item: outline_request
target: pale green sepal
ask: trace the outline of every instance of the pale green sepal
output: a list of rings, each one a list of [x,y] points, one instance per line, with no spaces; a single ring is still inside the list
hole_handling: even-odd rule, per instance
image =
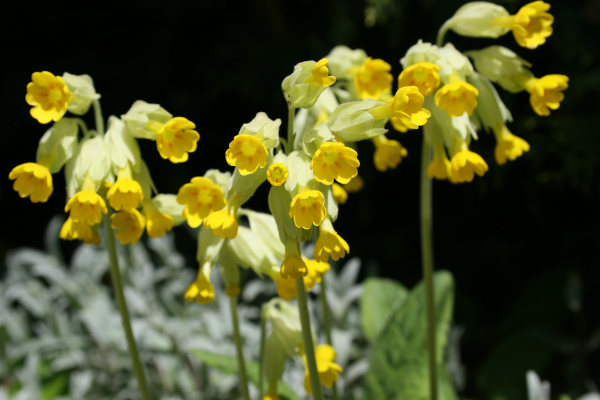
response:
[[[127,113],[121,116],[127,127],[131,130],[134,137],[147,139],[156,140],[156,134],[146,128],[146,124],[151,120],[163,124],[169,121],[173,117],[170,113],[157,104],[152,104],[138,99],[132,106]]]
[[[488,2],[477,1],[468,3],[459,8],[456,12],[450,19],[446,21],[440,29],[441,36],[448,30],[452,30],[460,35],[470,37],[480,37],[497,38],[509,32],[509,29],[492,25],[493,20],[497,17],[510,15],[504,7]]]
[[[72,93],[74,93],[74,101],[68,103],[68,111],[77,115],[82,115],[87,113],[93,101],[101,98],[100,94],[96,93],[92,79],[89,75],[75,75],[65,72],[62,77]]]
[[[225,191],[225,190],[230,179],[232,174],[229,171],[223,172],[217,169],[208,169],[203,176],[209,179],[220,187]]]
[[[464,80],[469,75],[473,73],[473,67],[468,58],[458,51],[451,43],[447,43],[444,47],[439,49],[439,59],[435,62],[440,68],[439,73],[441,80],[445,83],[449,83],[449,77],[452,76],[455,70],[459,73],[460,77]]]
[[[152,198],[152,201],[157,208],[161,213],[169,215],[173,220],[176,226],[183,224],[185,220],[182,215],[185,206],[179,204],[176,200],[176,195],[172,194],[158,194]]]
[[[456,117],[449,117],[445,111],[436,107],[432,96],[426,96],[423,107],[429,109],[433,116],[429,119],[424,132],[427,143],[432,144],[439,143],[442,139],[448,149],[453,149],[456,138],[469,143],[472,137],[477,139],[477,133],[466,112],[462,116]]]
[[[311,85],[311,83],[304,83],[304,81],[308,76],[312,74],[312,69],[316,62],[314,61],[306,61],[298,64],[294,67],[294,72],[290,75],[286,77],[282,83],[282,90],[285,98],[288,104],[288,109],[305,108],[309,108],[313,106],[319,96],[326,88],[319,85]]]
[[[235,195],[239,196],[240,206],[250,199],[261,184],[266,181],[266,176],[267,168],[259,168],[255,173],[244,176],[239,173],[238,167],[236,167],[232,176],[229,180],[225,191],[227,200],[231,198]]]
[[[272,385],[281,380],[284,371],[286,356],[286,349],[273,331],[268,336],[265,341],[263,365],[265,377],[267,382]]]
[[[360,67],[367,58],[367,55],[365,51],[361,49],[352,49],[343,45],[338,45],[332,49],[330,53],[326,57],[328,60],[328,67],[331,75],[336,77],[339,80],[347,80],[352,82],[354,77],[352,69],[355,67]]]
[[[293,122],[294,140],[293,147],[287,150],[289,152],[300,149],[300,143],[303,137],[308,126],[312,124],[316,121],[309,110],[310,109],[299,109],[295,114]]]
[[[297,185],[304,186],[308,185],[309,181],[313,180],[314,176],[310,166],[312,158],[302,151],[294,151],[288,155],[287,163],[288,173],[288,177],[284,185],[285,189],[290,192],[291,192],[295,189]]]
[[[280,241],[285,244],[285,237],[286,235],[296,240],[300,239],[302,233],[302,229],[295,226],[294,222],[289,216],[289,211],[292,198],[289,192],[283,187],[272,186],[269,192],[268,199],[269,208],[271,213],[275,219],[277,225]]]
[[[67,162],[64,169],[65,173],[66,186],[67,192],[67,199],[69,199],[77,193],[81,187],[84,179],[80,179],[76,176],[75,171],[76,162],[79,156],[82,145],[81,141],[75,148],[72,156]]]
[[[302,328],[297,307],[279,298],[274,298],[264,305],[265,313],[266,317],[271,320],[273,328],[272,333],[277,339],[287,355],[291,357],[299,353],[302,342]]]
[[[222,246],[226,239],[223,239],[214,234],[212,230],[205,228],[203,224],[199,230],[198,236],[197,261],[202,265],[207,262],[213,263],[213,264],[219,260],[219,254]]]
[[[389,119],[383,119],[377,120],[367,111],[377,106],[386,104],[382,102],[370,99],[347,103],[342,104],[336,108],[330,117],[327,124],[331,132],[345,141],[350,142],[358,141],[368,139],[388,132],[384,127]]]
[[[150,174],[149,170],[145,162],[142,159],[140,163],[140,168],[138,172],[132,170],[132,175],[133,179],[139,183],[142,188],[142,191],[144,198],[152,198],[152,193],[158,193]]]
[[[273,265],[278,265],[278,261],[272,251],[267,247],[262,239],[258,237],[247,227],[241,226],[238,229],[238,233],[235,239],[230,239],[227,244],[236,260],[238,265],[244,268],[252,268],[257,275],[262,278],[264,273],[268,273],[271,269]]]
[[[512,121],[512,117],[510,112],[502,101],[493,85],[490,81],[480,74],[476,72],[468,77],[468,82],[474,86],[480,92],[477,101],[477,106],[474,115],[476,115],[486,131],[490,132],[503,125],[508,121]]]
[[[337,99],[333,91],[332,87],[327,87],[319,97],[317,101],[314,106],[309,109],[309,110],[315,118],[318,118],[324,111],[327,115],[331,115],[333,112],[340,104]]]
[[[490,46],[480,50],[469,51],[464,53],[472,59],[478,72],[491,81],[497,83],[506,90],[510,92],[515,93],[522,91],[524,88],[508,78],[520,74],[528,74],[533,76],[526,67],[531,67],[530,63],[520,57],[510,49],[502,46]]]
[[[49,168],[51,173],[57,173],[63,166],[74,154],[77,148],[78,142],[77,138],[78,130],[77,120],[70,118],[64,118],[54,123],[50,129],[46,131],[40,140],[37,151],[37,161],[48,160],[53,160]]]
[[[108,128],[105,137],[104,137],[113,165],[119,169],[123,169],[129,164],[133,171],[139,172],[141,157],[139,146],[135,138],[131,135],[131,131],[127,129],[124,123],[118,118],[114,116],[110,116],[108,123]]]
[[[400,61],[401,65],[405,68],[412,65],[419,63],[424,62],[436,63],[439,58],[439,48],[436,46],[428,42],[423,42],[420,38],[416,45],[410,47],[405,55]]]
[[[111,170],[111,162],[107,147],[102,137],[96,136],[83,142],[78,156],[76,162],[74,172],[78,179],[83,181],[87,173],[92,180],[98,184],[100,184],[104,182]]]
[[[317,189],[323,193],[328,217],[333,221],[334,223],[338,216],[339,207],[333,195],[333,190],[332,185],[326,185],[322,183],[318,183]]]
[[[238,135],[247,134],[260,139],[266,148],[273,148],[278,146],[279,142],[279,130],[281,123],[281,119],[272,120],[263,112],[259,112],[251,122],[242,125]]]
[[[230,248],[230,240],[225,240],[220,250],[218,262],[219,266],[219,270],[225,287],[232,287],[240,285],[240,272],[236,258],[233,252]],[[239,236],[239,230],[238,233]]]
[[[325,122],[323,122],[316,126],[309,126],[306,133],[303,135],[301,143],[302,148],[307,155],[312,158],[319,147],[323,142],[335,142],[335,138],[331,131]]]
[[[285,258],[285,248],[278,235],[278,231],[277,224],[274,217],[270,214],[252,211],[248,209],[243,209],[243,214],[248,218],[251,230],[257,238],[260,238],[263,242],[275,256],[277,259],[282,260]],[[240,208],[240,214],[242,211]]]

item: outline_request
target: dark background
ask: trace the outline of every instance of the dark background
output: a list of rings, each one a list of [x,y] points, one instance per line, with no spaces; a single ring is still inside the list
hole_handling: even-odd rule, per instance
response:
[[[201,138],[198,149],[184,165],[174,165],[159,157],[153,142],[141,141],[142,152],[160,192],[176,194],[180,186],[210,168],[229,169],[223,156],[232,137],[261,110],[285,123],[287,110],[279,84],[297,62],[322,58],[337,44],[365,49],[369,55],[390,62],[395,77],[402,71],[398,61],[418,39],[435,42],[438,27],[464,2],[460,1],[282,1],[255,0],[236,3],[220,1],[149,1],[105,2],[54,3],[6,2],[1,6],[2,23],[2,170],[6,178],[0,182],[0,201],[3,212],[0,275],[7,250],[23,246],[43,248],[43,231],[53,215],[61,213],[65,203],[63,174],[54,175],[55,190],[47,204],[33,204],[15,193],[7,175],[15,165],[35,160],[36,143],[48,127],[31,118],[24,96],[33,71],[92,75],[105,115],[123,115],[136,99],[159,104],[176,116],[184,116],[196,123]],[[466,398],[490,398],[498,392],[516,400],[524,395],[526,369],[534,369],[553,384],[553,393],[568,392],[578,395],[590,389],[590,379],[600,385],[600,319],[598,315],[600,274],[599,235],[600,168],[599,109],[600,69],[598,49],[600,0],[552,2],[554,34],[535,51],[519,48],[510,33],[498,40],[463,38],[448,32],[446,39],[464,51],[501,43],[532,63],[535,75],[565,74],[571,78],[561,108],[547,117],[538,117],[529,106],[528,94],[500,93],[516,120],[508,128],[529,142],[532,150],[517,160],[499,168],[493,160],[494,139],[483,132],[471,148],[482,155],[491,168],[485,176],[467,184],[434,183],[434,233],[436,268],[452,270],[456,280],[455,324],[463,326],[462,357],[467,369]],[[408,148],[409,155],[396,170],[380,173],[373,168],[371,143],[359,144],[360,170],[367,186],[341,207],[336,229],[350,243],[351,255],[363,259],[363,274],[388,276],[410,287],[421,279],[418,198],[421,132],[403,134],[391,131],[389,135]],[[176,229],[178,245],[193,265],[195,242],[183,229]],[[261,188],[248,206],[266,211],[266,188]],[[376,7],[377,23],[368,29],[363,22],[366,6]],[[525,2],[499,1],[512,15]],[[87,115],[88,126],[93,126],[92,115]],[[67,252],[74,246],[65,242]]]

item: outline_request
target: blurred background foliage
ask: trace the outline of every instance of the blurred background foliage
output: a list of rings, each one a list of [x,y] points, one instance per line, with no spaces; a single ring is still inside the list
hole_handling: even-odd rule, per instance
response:
[[[198,149],[185,165],[174,165],[158,156],[154,143],[141,142],[143,155],[161,192],[176,193],[181,185],[210,168],[229,169],[223,155],[233,135],[259,111],[284,120],[287,110],[279,86],[297,62],[324,57],[336,44],[365,49],[370,56],[388,61],[396,77],[401,71],[398,61],[418,39],[435,42],[438,27],[465,1],[447,0],[335,0],[317,1],[251,0],[234,4],[220,1],[149,0],[124,2],[69,3],[3,2],[0,11],[6,20],[20,22],[19,30],[2,23],[2,87],[3,145],[2,168],[6,177],[0,184],[0,202],[3,212],[0,277],[3,273],[5,253],[20,246],[42,247],[45,225],[64,208],[64,176],[55,175],[55,192],[46,204],[34,204],[19,198],[6,176],[16,164],[34,160],[37,142],[47,128],[30,117],[24,89],[34,71],[92,75],[106,117],[124,114],[136,99],[160,104],[176,116],[184,116],[195,122],[201,135]],[[599,204],[600,196],[600,146],[599,125],[600,66],[597,39],[600,35],[600,0],[551,1],[555,33],[536,51],[519,48],[510,34],[497,40],[464,38],[450,32],[445,39],[464,51],[501,43],[532,63],[535,76],[557,73],[571,77],[561,108],[545,118],[537,116],[529,105],[528,94],[500,94],[515,118],[509,129],[531,143],[530,153],[500,168],[493,161],[494,139],[484,133],[472,146],[491,166],[485,176],[465,185],[434,182],[434,239],[437,268],[452,271],[456,284],[454,323],[464,328],[461,345],[467,377],[463,394],[470,398],[493,398],[495,393],[516,385],[515,400],[524,394],[524,373],[531,368],[553,384],[553,392],[583,393],[600,382],[600,318],[597,311],[600,300]],[[372,167],[372,143],[360,143],[359,156],[366,187],[343,206],[335,229],[350,243],[351,255],[363,259],[362,276],[383,275],[412,288],[421,277],[418,220],[418,181],[421,132],[392,133],[388,136],[401,141],[410,154],[396,170],[380,173]],[[195,243],[186,233],[175,230],[177,249],[194,265]],[[248,204],[258,210],[267,211],[265,187]],[[514,14],[525,2],[497,1]],[[67,253],[76,247],[72,243],[61,244]]]

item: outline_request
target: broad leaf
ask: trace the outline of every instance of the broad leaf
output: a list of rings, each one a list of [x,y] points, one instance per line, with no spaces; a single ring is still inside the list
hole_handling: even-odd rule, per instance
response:
[[[374,342],[389,322],[391,318],[400,308],[408,296],[408,290],[401,284],[388,279],[376,278],[370,278],[365,281],[363,293],[360,302],[360,306],[361,324],[366,337],[369,342]]]

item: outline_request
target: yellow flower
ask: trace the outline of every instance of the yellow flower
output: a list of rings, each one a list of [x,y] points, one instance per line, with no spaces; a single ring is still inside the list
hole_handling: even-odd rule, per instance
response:
[[[240,295],[241,291],[241,287],[239,285],[236,285],[232,286],[226,286],[225,289],[226,294],[230,297],[236,297]]]
[[[214,234],[224,239],[228,237],[233,240],[237,235],[238,230],[237,213],[239,206],[235,201],[230,200],[222,210],[211,213],[204,221],[206,228],[213,230]]]
[[[208,178],[204,177],[193,177],[191,182],[184,185],[180,188],[177,197],[177,202],[185,206],[183,213],[183,217],[187,220],[189,225],[193,228],[200,226],[203,220],[215,211],[220,210],[225,206],[224,192],[221,187]]]
[[[363,100],[369,98],[378,100],[382,94],[391,90],[393,77],[389,72],[391,70],[391,66],[386,62],[380,59],[373,59],[369,56],[360,67],[354,76],[354,84],[358,97]]]
[[[429,177],[442,180],[450,178],[451,170],[451,163],[448,158],[443,143],[434,146],[433,153],[433,159],[429,165],[427,171]]]
[[[439,89],[436,93],[434,99],[436,104],[441,110],[445,110],[450,117],[459,116],[466,112],[471,116],[477,104],[477,98],[479,94],[478,90],[472,85],[461,80],[456,80]]]
[[[83,190],[76,193],[68,202],[65,208],[65,212],[70,212],[70,216],[73,221],[82,223],[86,223],[89,225],[94,225],[98,223],[102,220],[102,214],[107,214],[107,207],[102,197],[95,192],[90,190]]]
[[[172,229],[174,225],[174,221],[172,217],[159,211],[151,200],[147,199],[142,201],[143,212],[146,219],[146,228],[148,235],[152,238],[156,238],[164,235],[168,231]]]
[[[397,141],[388,139],[383,135],[372,138],[376,148],[374,155],[374,163],[377,170],[384,172],[390,169],[396,168],[403,158],[407,156],[407,150]]]
[[[146,223],[145,217],[136,209],[130,209],[132,210],[118,212],[111,215],[111,228],[117,229],[116,238],[124,245],[137,243],[141,237],[144,231]]]
[[[403,70],[398,79],[398,83],[399,87],[409,86],[413,86],[417,87],[422,95],[425,96],[432,94],[435,89],[440,85],[440,77],[438,72],[439,66],[435,64],[427,62],[421,62],[410,66]]]
[[[337,78],[333,76],[329,76],[329,69],[327,68],[328,58],[323,58],[316,63],[312,68],[311,73],[304,81],[304,83],[309,83],[313,86],[317,86],[326,87],[333,85]]]
[[[455,153],[451,160],[451,173],[449,178],[451,182],[456,183],[470,182],[473,180],[475,172],[478,176],[483,176],[488,169],[488,166],[480,155],[469,150],[465,146],[463,149]]]
[[[287,301],[291,301],[291,299],[297,297],[297,291],[296,286],[295,279],[289,278],[285,278],[281,277],[281,272],[280,277],[275,279],[276,287],[278,296],[282,298]]]
[[[338,373],[344,371],[339,365],[335,364],[335,360],[336,356],[335,351],[331,345],[319,345],[315,350],[315,355],[319,376],[319,380],[322,385],[330,388],[338,378]],[[304,385],[306,390],[309,395],[312,394],[312,389],[310,381],[308,368],[306,365],[305,357],[303,357],[305,364],[305,376]]]
[[[32,81],[27,86],[26,102],[30,105],[35,106],[30,110],[31,116],[41,123],[45,124],[51,121],[58,121],[63,117],[67,110],[68,106],[68,102],[72,100],[72,94],[69,90],[62,77],[58,77],[47,71],[37,72],[32,74]]]
[[[498,26],[512,30],[516,41],[519,45],[530,49],[534,49],[543,44],[553,31],[551,26],[554,20],[553,16],[545,11],[550,9],[550,4],[540,1],[536,1],[523,6],[515,16],[504,16],[496,17],[492,23],[493,26]]]
[[[61,228],[59,233],[59,237],[64,240],[82,240],[85,244],[89,244],[98,245],[101,240],[100,236],[96,227],[92,227],[85,223],[75,222],[69,216]]]
[[[395,129],[405,133],[409,129],[416,129],[426,123],[431,114],[428,110],[422,107],[424,101],[424,97],[416,86],[406,86],[398,89],[393,99],[393,101],[387,104],[378,106],[368,111],[376,119],[390,118]]]
[[[349,193],[356,193],[360,191],[364,186],[364,181],[360,175],[358,175],[353,178],[348,183],[343,186],[345,190]]]
[[[294,222],[297,227],[305,229],[310,229],[312,225],[318,226],[328,214],[324,204],[324,196],[320,191],[314,190],[309,190],[298,194],[292,200],[289,211],[289,217],[294,219]]]
[[[304,281],[307,291],[318,283],[322,282],[322,276],[330,269],[330,265],[326,262],[320,262],[316,260],[311,260],[304,257],[303,258],[308,270],[308,274],[304,276]]]
[[[260,139],[251,135],[245,134],[242,134],[235,136],[234,140],[230,143],[225,155],[227,163],[232,166],[237,166],[241,175],[245,176],[253,173],[260,167],[265,167],[267,162],[268,152],[266,148]]]
[[[344,187],[336,183],[332,183],[332,190],[334,199],[340,204],[345,204],[348,198],[348,194]]]
[[[319,147],[312,159],[310,166],[313,171],[315,180],[327,185],[331,185],[334,179],[343,184],[347,183],[358,174],[357,168],[360,164],[357,158],[357,153],[354,149],[347,147],[342,143],[334,142],[323,142]]]
[[[193,283],[189,285],[185,292],[184,296],[186,300],[191,302],[195,300],[198,303],[205,304],[212,303],[214,299],[215,295],[213,286],[203,274],[199,272],[197,279]]]
[[[281,275],[283,279],[291,278],[296,279],[308,274],[308,270],[306,264],[300,256],[296,254],[287,255],[282,263],[281,268]]]
[[[314,259],[325,264],[328,261],[329,257],[336,261],[344,257],[349,251],[349,244],[334,230],[330,220],[327,217],[319,227],[319,237],[315,245],[314,252]]]
[[[35,163],[24,163],[12,169],[9,175],[9,179],[14,180],[13,188],[23,198],[30,196],[30,200],[34,203],[47,201],[53,190],[53,183],[52,176],[48,168],[42,165]]]
[[[552,74],[554,75],[547,75],[541,78],[532,81],[527,89],[530,94],[530,102],[532,107],[537,114],[541,116],[546,116],[550,115],[550,109],[555,110],[559,108],[560,102],[564,99],[564,95],[562,92],[568,88],[568,84],[569,78],[564,75]]]
[[[187,161],[189,157],[188,153],[194,152],[197,148],[197,142],[201,136],[194,130],[195,124],[183,117],[174,117],[156,131],[156,142],[158,151],[163,159],[168,159],[174,163],[179,163]]]
[[[143,200],[143,195],[141,186],[136,180],[125,178],[120,178],[112,185],[108,191],[107,197],[112,208],[116,210],[124,210],[128,211],[138,208],[139,202]]]
[[[528,143],[523,139],[512,134],[504,124],[499,128],[493,130],[497,140],[495,151],[495,158],[498,164],[502,165],[506,163],[507,159],[513,161],[525,152],[529,151],[530,147]]]
[[[288,171],[285,165],[281,163],[276,162],[269,167],[267,171],[267,180],[274,186],[280,186],[285,183],[288,177]]]

